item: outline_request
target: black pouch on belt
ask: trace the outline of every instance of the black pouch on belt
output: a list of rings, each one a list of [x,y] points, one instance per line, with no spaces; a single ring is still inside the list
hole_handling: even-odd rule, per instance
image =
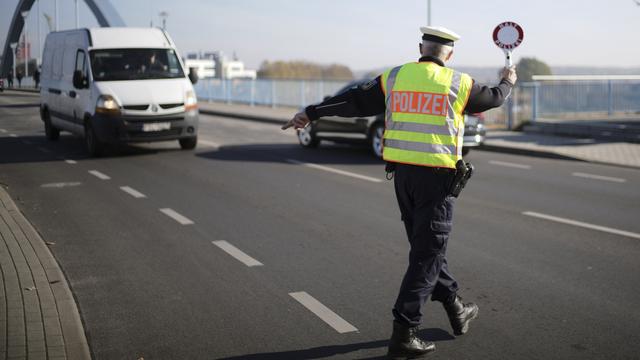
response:
[[[460,194],[462,190],[466,185],[466,184],[469,179],[473,174],[474,170],[474,166],[470,163],[466,163],[462,160],[458,160],[456,164],[456,172],[454,177],[449,188],[449,194],[457,198]]]
[[[392,180],[393,178],[396,167],[396,163],[390,162],[386,162],[385,169],[386,175],[386,179],[388,180]]]

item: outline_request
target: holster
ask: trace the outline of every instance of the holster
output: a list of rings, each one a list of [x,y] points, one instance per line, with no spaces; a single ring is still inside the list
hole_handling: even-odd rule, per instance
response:
[[[474,166],[470,163],[466,163],[462,160],[458,160],[456,164],[456,172],[454,177],[449,187],[449,195],[457,198],[466,185],[468,181],[473,174],[474,170]]]
[[[392,180],[393,178],[396,167],[396,163],[390,162],[386,162],[385,169],[386,175],[386,179],[388,180]]]

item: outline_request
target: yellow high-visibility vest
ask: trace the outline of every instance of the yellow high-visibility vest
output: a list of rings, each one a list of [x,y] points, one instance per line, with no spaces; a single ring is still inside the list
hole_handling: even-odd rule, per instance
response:
[[[383,157],[385,161],[433,167],[455,168],[456,162],[462,158],[462,146],[464,131],[464,120],[463,111],[467,103],[473,82],[470,76],[439,65],[432,62],[410,63],[388,70],[381,76],[386,105]]]

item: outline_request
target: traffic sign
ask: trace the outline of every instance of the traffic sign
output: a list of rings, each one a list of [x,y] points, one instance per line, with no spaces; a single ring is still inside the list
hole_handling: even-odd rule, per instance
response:
[[[524,36],[524,32],[521,26],[514,22],[508,21],[500,24],[493,30],[493,38],[494,44],[502,49],[505,53],[507,66],[512,66],[511,55],[512,50],[522,43]]]

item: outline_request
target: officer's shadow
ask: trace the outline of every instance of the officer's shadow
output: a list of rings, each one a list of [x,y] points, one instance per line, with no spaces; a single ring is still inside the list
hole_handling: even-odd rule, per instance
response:
[[[218,359],[221,360],[279,360],[297,359],[301,360],[326,358],[338,355],[345,355],[362,350],[376,349],[380,348],[379,355],[375,356],[367,355],[358,356],[356,353],[344,358],[367,360],[385,359],[386,349],[389,340],[382,340],[350,344],[323,346],[309,349],[267,353],[262,353],[242,355]],[[456,338],[443,329],[436,328],[420,329],[419,336],[423,339],[434,342],[449,341]]]

